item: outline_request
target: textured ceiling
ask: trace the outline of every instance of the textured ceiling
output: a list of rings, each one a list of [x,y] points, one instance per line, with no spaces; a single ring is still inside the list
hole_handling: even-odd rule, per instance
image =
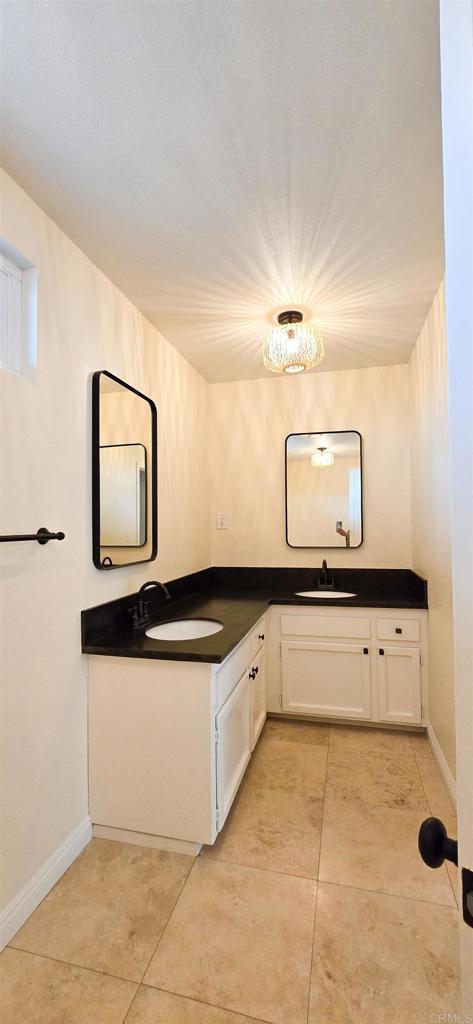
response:
[[[274,313],[284,307],[301,308],[324,330],[326,353],[322,371],[407,361],[443,272],[438,14],[434,1],[270,0],[203,2],[30,2],[2,5],[3,166],[210,381],[270,376],[261,363],[261,338]]]

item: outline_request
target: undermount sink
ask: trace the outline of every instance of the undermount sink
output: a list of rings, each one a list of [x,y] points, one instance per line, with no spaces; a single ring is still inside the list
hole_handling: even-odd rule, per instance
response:
[[[182,641],[195,639],[209,636],[223,630],[223,623],[216,620],[204,619],[194,618],[196,619],[182,619],[169,621],[150,628],[145,631],[147,637],[154,639],[174,641]]]
[[[317,590],[315,591],[297,592],[295,596],[318,599],[343,599],[357,596],[356,594],[342,591],[331,591]]]

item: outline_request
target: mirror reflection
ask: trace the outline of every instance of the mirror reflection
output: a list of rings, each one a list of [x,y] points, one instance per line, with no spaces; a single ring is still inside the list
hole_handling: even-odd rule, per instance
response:
[[[145,545],[147,517],[146,500],[147,487],[146,474],[146,450],[142,444],[100,446],[100,477],[101,497],[100,546],[138,547]]]
[[[286,440],[286,540],[289,545],[295,547],[347,548],[360,546],[363,538],[362,515],[362,468],[361,435],[356,431],[337,431],[335,432],[290,434]]]
[[[104,371],[94,375],[93,388],[94,416],[94,562],[98,568],[108,568],[150,560],[156,556],[156,503],[153,499],[156,470],[156,413],[154,403],[124,382]]]

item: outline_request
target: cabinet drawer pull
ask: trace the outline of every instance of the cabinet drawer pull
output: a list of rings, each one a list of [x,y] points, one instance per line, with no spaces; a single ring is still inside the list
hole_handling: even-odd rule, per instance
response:
[[[384,656],[384,649],[380,648],[379,651],[379,655]]]
[[[398,627],[396,627],[395,630],[396,634],[402,634],[402,628]]]
[[[262,634],[258,634],[258,637],[256,637],[260,640],[264,640],[265,639],[265,635],[264,633]]]
[[[368,655],[369,651],[370,650],[366,647],[363,648],[363,653],[364,655]]]

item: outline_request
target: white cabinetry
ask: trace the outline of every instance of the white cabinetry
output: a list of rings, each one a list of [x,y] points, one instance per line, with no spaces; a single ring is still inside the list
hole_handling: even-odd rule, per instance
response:
[[[249,673],[251,698],[250,703],[251,750],[253,750],[264,725],[266,717],[266,681],[265,658],[264,646],[253,661]]]
[[[216,716],[217,780],[217,804],[218,828],[221,829],[225,821],[251,756],[250,735],[250,701],[248,672],[246,671]]]
[[[221,664],[112,657],[89,658],[89,807],[95,835],[185,852],[196,852],[201,843],[213,843],[227,816],[266,716],[265,675],[265,620],[264,616]]]
[[[358,644],[342,643],[323,643],[282,641],[282,709],[291,713],[371,719],[371,680],[369,648]]]
[[[422,719],[421,708],[421,653],[418,647],[393,646],[377,648],[377,671],[379,706],[379,721],[416,725],[421,724]]]
[[[426,700],[426,613],[420,610],[404,610],[399,617],[395,610],[361,608],[317,609],[312,606],[272,606],[268,652],[269,665],[268,710],[317,717],[390,723],[401,725],[422,725]]]

